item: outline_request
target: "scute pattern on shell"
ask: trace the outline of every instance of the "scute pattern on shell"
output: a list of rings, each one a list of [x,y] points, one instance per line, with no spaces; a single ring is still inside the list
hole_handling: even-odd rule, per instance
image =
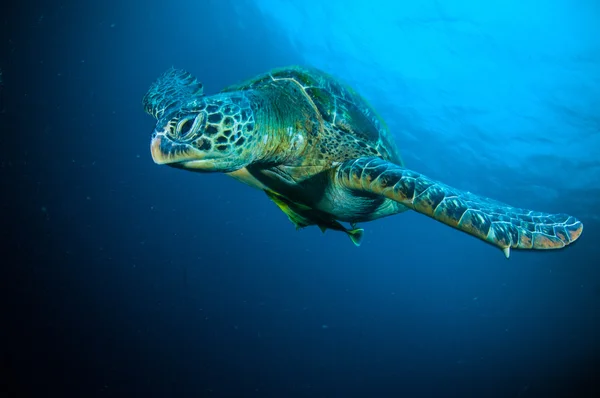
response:
[[[266,90],[281,89],[280,85],[273,84],[279,81],[287,80],[295,83],[313,104],[322,119],[323,124],[322,135],[319,139],[319,149],[312,155],[318,158],[331,158],[339,161],[362,156],[379,156],[400,165],[403,164],[395,144],[385,123],[364,98],[349,86],[341,82],[332,76],[315,68],[302,66],[290,66],[272,70],[241,83],[227,87],[221,92],[228,92],[240,90]]]

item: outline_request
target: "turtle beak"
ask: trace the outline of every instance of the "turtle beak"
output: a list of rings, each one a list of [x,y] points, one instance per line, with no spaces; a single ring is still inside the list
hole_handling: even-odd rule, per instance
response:
[[[169,149],[167,147],[171,145],[166,145],[167,140],[164,135],[158,134],[152,138],[151,145],[151,153],[153,161],[157,164],[166,164],[171,163],[171,158]]]
[[[185,143],[179,143],[172,140],[163,133],[158,133],[152,138],[151,145],[151,154],[155,163],[160,164],[174,164],[189,161],[202,159],[205,155],[203,153],[197,150],[190,145]]]
[[[206,154],[203,152],[186,143],[180,143],[172,140],[162,132],[155,132],[150,145],[152,158],[155,163],[161,165],[165,164],[176,168],[195,169],[199,171],[212,169],[214,166],[213,161],[209,159],[205,159]]]

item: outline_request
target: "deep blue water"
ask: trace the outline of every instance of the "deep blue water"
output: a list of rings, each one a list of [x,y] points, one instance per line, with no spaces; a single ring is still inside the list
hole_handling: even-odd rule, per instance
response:
[[[3,396],[285,397],[600,397],[600,264],[598,203],[600,184],[600,7],[596,1],[441,1],[409,2],[218,0],[152,2],[111,0],[103,3],[34,1],[2,6],[0,14],[0,124],[2,311],[0,320],[1,362],[0,380]],[[586,224],[581,240],[565,250],[540,253],[515,251],[507,261],[499,250],[414,212],[367,223],[364,244],[356,249],[344,234],[312,228],[298,231],[263,194],[220,174],[200,175],[153,164],[148,146],[155,121],[143,112],[141,100],[152,81],[170,66],[187,69],[204,82],[206,94],[275,67],[294,63],[314,65],[336,75],[358,89],[387,120],[407,166],[458,187],[534,210],[574,214]]]

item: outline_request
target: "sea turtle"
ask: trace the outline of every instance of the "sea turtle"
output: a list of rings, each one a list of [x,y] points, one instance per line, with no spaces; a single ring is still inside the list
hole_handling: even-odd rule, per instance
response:
[[[316,68],[304,66],[290,66],[275,69],[224,89],[214,95],[204,96],[202,83],[185,70],[170,68],[152,84],[143,99],[144,110],[158,120],[151,141],[151,154],[155,163],[198,172],[221,172],[264,191],[299,229],[313,224],[324,230],[331,229],[345,232],[359,246],[363,233],[356,223],[371,221],[411,209],[476,237],[501,249],[508,259],[511,249],[551,249],[562,248],[578,239],[583,229],[582,223],[570,215],[537,212],[518,208],[451,187],[405,167],[386,124],[364,98],[344,83]],[[341,222],[350,223],[347,229]]]

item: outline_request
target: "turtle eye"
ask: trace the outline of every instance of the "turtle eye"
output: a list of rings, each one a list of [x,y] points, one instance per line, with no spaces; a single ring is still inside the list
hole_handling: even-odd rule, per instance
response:
[[[190,131],[193,125],[193,120],[185,119],[178,124],[177,128],[180,138],[184,138]]]

